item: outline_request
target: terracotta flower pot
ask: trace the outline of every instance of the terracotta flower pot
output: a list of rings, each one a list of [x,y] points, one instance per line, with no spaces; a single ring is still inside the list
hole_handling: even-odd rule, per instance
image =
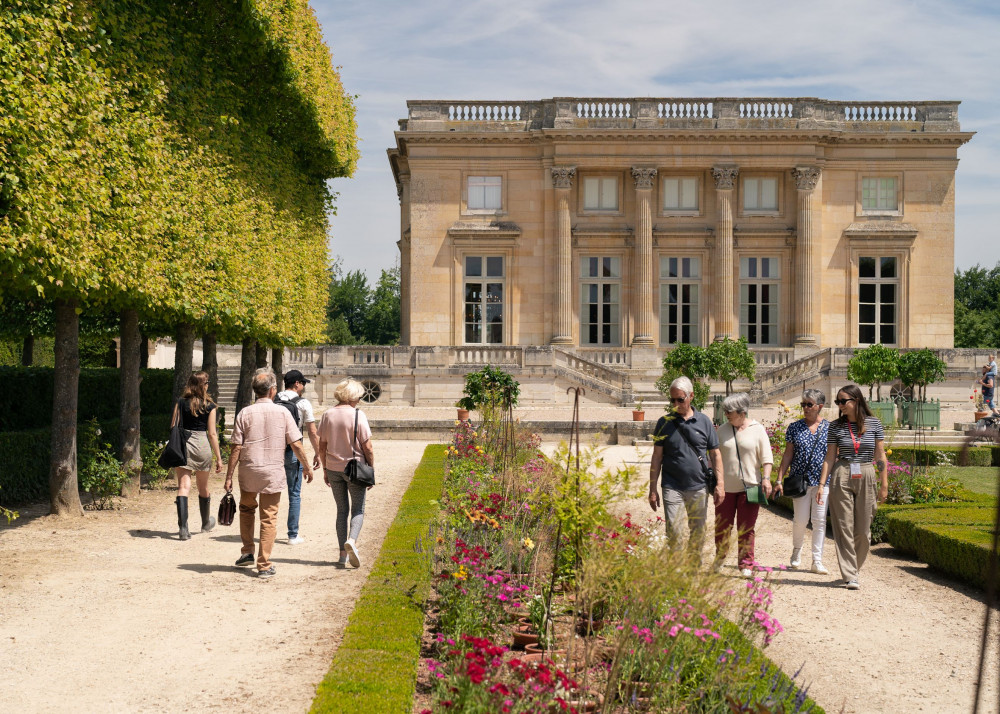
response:
[[[606,620],[598,619],[589,620],[585,618],[580,618],[577,623],[576,630],[579,635],[584,637],[594,635],[602,630],[608,623]]]
[[[974,417],[977,422],[981,419],[985,418],[991,413],[987,411],[974,411]]]
[[[463,421],[467,421],[469,417],[469,410],[458,408],[457,411],[457,416],[458,420]]]
[[[633,421],[639,422],[644,421],[645,411],[633,410],[632,415]]]
[[[538,635],[533,632],[531,626],[519,625],[514,629],[513,636],[513,648],[524,648],[526,645],[538,643]]]

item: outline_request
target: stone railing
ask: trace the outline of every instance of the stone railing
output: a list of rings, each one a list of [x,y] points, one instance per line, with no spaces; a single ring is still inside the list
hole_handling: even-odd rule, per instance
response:
[[[303,366],[311,366],[322,367],[322,350],[310,348],[286,348],[285,353],[285,367],[289,367],[294,366],[298,367]]]
[[[475,365],[498,365],[519,367],[523,365],[523,350],[519,347],[514,346],[498,347],[482,347],[465,346],[449,348],[449,364],[454,366]]]
[[[374,346],[370,347],[362,346],[353,346],[348,349],[351,357],[351,363],[355,365],[386,365],[390,364],[391,347],[383,346]]]
[[[768,348],[752,347],[751,350],[754,356],[758,369],[758,373],[762,373],[787,364],[793,359],[793,348]]]
[[[773,399],[789,389],[807,387],[808,380],[819,376],[825,371],[829,371],[832,361],[832,351],[828,349],[821,349],[805,357],[787,363],[769,371],[755,381],[754,386],[760,388],[765,399]]]
[[[580,356],[592,362],[602,365],[617,369],[628,369],[631,365],[631,349],[627,348],[619,348],[615,349],[578,347],[573,350]]]
[[[619,401],[624,406],[632,401],[632,385],[627,373],[620,371],[590,360],[564,349],[553,347],[552,351],[555,367],[586,378],[583,386],[605,393]]]
[[[957,101],[839,101],[808,98],[601,98],[557,98],[535,101],[473,101],[413,100],[408,102],[408,118],[401,123],[403,131],[511,131],[547,128],[681,128],[704,129],[832,129],[844,131],[870,131],[893,130],[949,132],[960,130]]]

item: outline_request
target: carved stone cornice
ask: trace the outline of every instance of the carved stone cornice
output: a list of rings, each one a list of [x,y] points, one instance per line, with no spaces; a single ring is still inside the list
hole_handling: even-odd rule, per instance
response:
[[[576,168],[559,166],[550,168],[554,188],[559,189],[570,189],[576,173]]]
[[[652,189],[655,178],[657,174],[657,169],[648,167],[632,167],[631,172],[637,190],[647,190]]]
[[[819,167],[805,166],[793,168],[792,172],[798,190],[809,191],[815,189],[821,174],[821,170]]]
[[[739,173],[739,168],[736,166],[716,166],[711,169],[717,190],[730,190],[735,187],[735,183]]]

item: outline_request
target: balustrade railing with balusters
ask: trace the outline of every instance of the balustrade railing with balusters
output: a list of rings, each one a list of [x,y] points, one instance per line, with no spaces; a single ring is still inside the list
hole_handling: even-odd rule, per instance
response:
[[[488,365],[511,366],[519,367],[523,365],[523,350],[519,347],[514,346],[502,347],[482,347],[467,346],[463,347],[449,347],[449,363],[453,365]]]

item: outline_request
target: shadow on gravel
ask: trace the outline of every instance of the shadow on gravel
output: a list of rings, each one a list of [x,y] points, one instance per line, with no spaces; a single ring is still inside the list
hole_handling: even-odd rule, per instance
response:
[[[241,537],[238,533],[236,534],[211,536],[212,539],[219,542],[240,543],[242,542]]]
[[[792,578],[783,577],[777,581],[780,586],[802,586],[813,587],[836,588],[843,589],[844,585],[843,581],[839,579],[833,580],[819,580]]]
[[[981,603],[985,603],[985,596],[984,592],[957,579],[936,571],[928,566],[918,565],[900,566],[899,569],[909,574],[919,578],[931,584],[952,589],[964,595]]]
[[[178,540],[178,532],[173,532],[155,531],[144,529],[131,529],[127,532],[133,537],[138,538],[147,538],[151,539],[155,538]]]
[[[232,565],[198,564],[180,564],[176,568],[202,574],[209,574],[225,572],[231,573],[235,572],[250,577],[256,577],[257,571],[255,567],[240,567]]]
[[[319,561],[313,560],[307,560],[291,558],[284,558],[274,557],[272,553],[271,561],[275,563],[295,564],[311,566],[321,566],[326,567],[334,565],[334,560]]]

